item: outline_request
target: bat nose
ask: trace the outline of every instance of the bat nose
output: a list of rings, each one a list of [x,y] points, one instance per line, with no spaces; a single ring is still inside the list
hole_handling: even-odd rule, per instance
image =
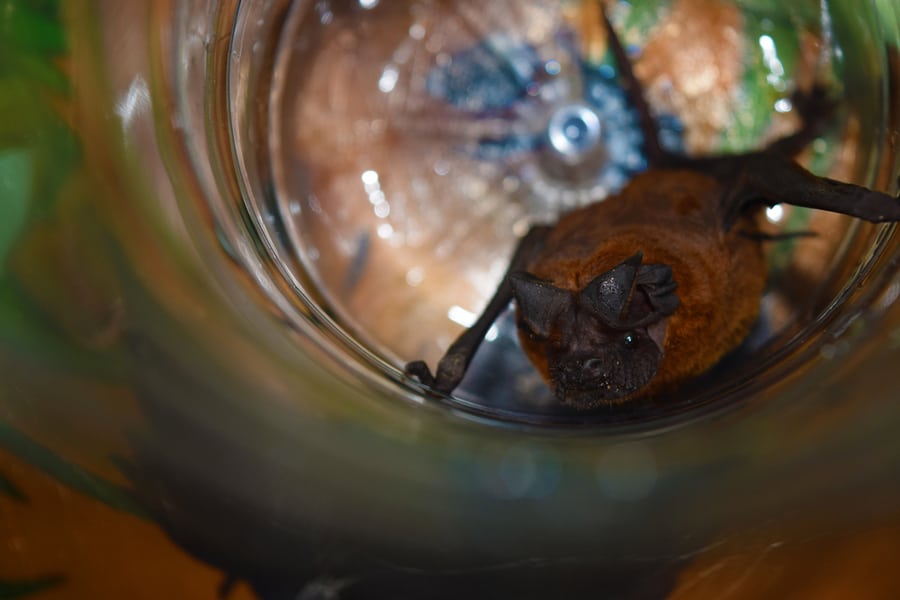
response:
[[[592,358],[584,361],[581,368],[582,376],[585,380],[596,380],[603,377],[605,369],[602,360],[596,358]]]
[[[607,370],[603,360],[599,358],[588,358],[586,359],[572,359],[564,363],[558,371],[557,380],[559,387],[569,390],[585,390],[602,388],[608,383]]]
[[[578,408],[586,408],[595,407],[604,402],[614,401],[625,397],[644,387],[656,371],[656,367],[652,365],[642,365],[633,361],[629,361],[615,352],[602,352],[592,355],[570,356],[558,362],[555,368],[551,368],[551,377],[555,395],[564,404]]]

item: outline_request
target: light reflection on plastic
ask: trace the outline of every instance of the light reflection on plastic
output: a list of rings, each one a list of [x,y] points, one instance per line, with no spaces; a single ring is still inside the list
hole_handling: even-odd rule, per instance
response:
[[[767,82],[778,90],[784,90],[786,86],[783,79],[785,71],[783,65],[778,57],[775,43],[772,37],[768,35],[762,35],[759,39],[759,45],[762,50],[764,63],[769,71],[769,75],[767,75]]]
[[[377,218],[387,218],[390,214],[390,206],[388,202],[382,201],[374,204],[373,210]]]
[[[117,104],[115,110],[117,115],[121,118],[123,129],[128,129],[133,120],[146,112],[150,109],[151,105],[149,90],[146,81],[140,76],[136,76],[133,80],[127,91]]]
[[[394,228],[389,224],[385,224],[380,225],[377,229],[377,235],[382,239],[388,239],[392,237],[394,233]]]
[[[775,110],[780,113],[787,113],[791,111],[793,107],[793,103],[789,100],[791,99],[783,98],[776,101],[774,105]]]
[[[365,170],[361,175],[361,179],[367,191],[370,191],[370,188],[378,185],[379,181],[379,176],[377,172],[373,170]]]
[[[387,218],[391,212],[391,208],[381,187],[379,174],[373,170],[366,170],[361,175],[361,180],[370,202],[373,207],[373,211],[376,217],[381,218]],[[378,236],[385,240],[393,234],[393,228],[388,229],[383,225],[378,228]]]
[[[408,33],[411,38],[415,40],[422,40],[426,34],[424,26],[418,23],[416,23],[410,26]]]
[[[900,282],[898,282],[890,285],[884,293],[880,303],[882,309],[886,309],[895,303],[900,297]]]
[[[399,72],[395,66],[390,65],[385,67],[379,80],[378,85],[380,91],[384,93],[389,93],[394,90],[399,78]]]
[[[406,283],[411,287],[416,287],[421,284],[424,280],[424,270],[420,267],[413,267],[407,271],[406,276]]]
[[[316,5],[316,10],[319,16],[320,23],[324,25],[328,25],[334,20],[334,15],[330,8],[330,2],[320,0]]]
[[[471,327],[475,322],[477,318],[477,315],[457,305],[453,305],[448,311],[447,315],[450,320],[464,327]]]

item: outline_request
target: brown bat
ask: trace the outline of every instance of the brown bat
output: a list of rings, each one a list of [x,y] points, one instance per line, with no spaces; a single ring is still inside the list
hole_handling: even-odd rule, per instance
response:
[[[659,146],[658,129],[615,31],[604,14],[605,25],[624,89],[638,112],[650,169],[634,178],[619,194],[567,214],[553,226],[535,226],[520,242],[502,282],[480,318],[451,345],[433,376],[424,361],[409,362],[405,372],[439,392],[450,393],[459,383],[487,330],[511,300],[515,300],[520,342],[529,359],[547,381],[562,404],[580,409],[650,397],[707,371],[744,340],[757,318],[768,271],[758,221],[764,208],[781,202],[840,213],[875,222],[900,221],[900,199],[865,188],[813,175],[795,163],[792,158],[817,136],[832,107],[821,88],[794,99],[804,122],[795,134],[782,138],[763,150],[739,155],[697,158],[669,154]]]

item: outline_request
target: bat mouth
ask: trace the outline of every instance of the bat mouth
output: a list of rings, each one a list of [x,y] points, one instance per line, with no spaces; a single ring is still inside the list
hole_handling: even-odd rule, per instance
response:
[[[550,371],[556,398],[561,404],[581,410],[619,403],[624,401],[647,385],[656,373],[656,361],[651,365],[646,363],[639,368],[617,357],[590,357],[568,359]]]
[[[600,385],[587,389],[575,389],[563,388],[557,384],[556,389],[556,398],[562,405],[581,410],[587,410],[597,408],[601,406],[617,404],[624,401],[632,392],[629,392],[617,389],[612,389],[606,390]]]
[[[617,386],[606,380],[598,380],[579,387],[570,387],[557,381],[555,387],[555,394],[557,399],[562,405],[582,410],[590,409],[605,405],[617,404],[624,401],[640,389],[627,390]]]

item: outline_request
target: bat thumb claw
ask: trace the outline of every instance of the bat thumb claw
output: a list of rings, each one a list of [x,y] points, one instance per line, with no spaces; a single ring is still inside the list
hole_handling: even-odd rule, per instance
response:
[[[404,371],[406,375],[415,379],[425,386],[431,387],[435,384],[435,379],[426,363],[422,359],[408,363],[405,367]]]

